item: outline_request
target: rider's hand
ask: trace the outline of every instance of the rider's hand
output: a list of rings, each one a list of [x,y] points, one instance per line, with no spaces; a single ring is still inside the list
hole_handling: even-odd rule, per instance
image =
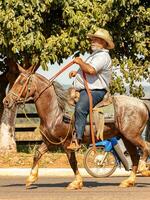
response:
[[[69,74],[69,78],[75,77],[77,73],[77,71],[71,71]]]
[[[80,57],[76,57],[74,60],[74,64],[75,63],[80,65],[83,61]]]

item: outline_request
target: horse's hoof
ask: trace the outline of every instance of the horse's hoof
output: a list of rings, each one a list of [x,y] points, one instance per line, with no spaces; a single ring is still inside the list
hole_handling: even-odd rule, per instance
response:
[[[29,189],[32,184],[38,180],[38,177],[33,176],[35,177],[31,176],[33,177],[28,177],[26,181],[26,189]]]
[[[135,184],[135,182],[124,182],[120,183],[119,187],[125,188],[129,187],[133,187]]]
[[[150,170],[143,170],[145,171],[141,171],[142,176],[147,177],[149,177],[150,175]]]
[[[71,183],[69,184],[66,189],[69,190],[75,190],[82,189],[83,185],[83,183],[81,182],[79,183],[75,183],[77,184]]]
[[[30,186],[35,182],[26,182],[26,189],[30,189]]]
[[[26,189],[30,189],[30,186],[33,184],[30,182],[26,182]]]

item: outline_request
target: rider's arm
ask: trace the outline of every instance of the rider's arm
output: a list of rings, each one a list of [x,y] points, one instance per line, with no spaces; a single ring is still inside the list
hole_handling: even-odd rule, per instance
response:
[[[96,75],[97,71],[96,73],[95,67],[94,69],[90,64],[84,62],[80,57],[76,57],[74,60],[74,63],[78,64],[83,71],[88,74],[92,75]]]

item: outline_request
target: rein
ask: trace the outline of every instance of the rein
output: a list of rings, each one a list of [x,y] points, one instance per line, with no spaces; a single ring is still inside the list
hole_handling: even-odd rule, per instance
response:
[[[73,61],[69,63],[65,66],[52,77],[49,79],[49,83],[39,94],[34,100],[34,102],[36,102],[40,96],[41,96],[43,92],[51,86],[56,77],[60,75],[62,73],[68,68],[72,66],[74,63],[74,61]]]
[[[47,88],[48,89],[52,84],[55,78],[58,76],[68,68],[74,64],[73,60],[72,62],[69,63],[64,67],[50,79],[49,78],[49,83],[39,94],[34,100],[35,103]],[[69,134],[69,132],[71,128],[72,120],[73,116],[72,116],[70,121],[69,123],[69,127],[66,135],[64,139],[63,139],[59,142],[54,142],[49,139],[43,131],[39,128],[40,133],[46,138],[49,143],[56,145],[62,144],[67,138]],[[26,113],[24,107],[23,109],[23,113],[24,111],[25,116],[29,122],[30,121],[33,125],[33,123],[28,117]],[[22,93],[20,94],[22,94],[26,86],[29,81],[29,78],[28,78],[25,85],[22,89]],[[25,100],[24,102],[24,106],[25,108]],[[21,95],[18,96],[21,97]],[[26,96],[27,98],[27,93]]]
[[[93,127],[92,108],[93,110],[92,96],[90,90],[88,86],[88,82],[87,81],[85,72],[82,71],[83,75],[83,76],[85,87],[87,91],[89,97],[90,109],[89,108],[90,112],[90,128],[93,146],[94,151],[96,150],[95,141],[95,139]],[[49,83],[38,95],[34,100],[34,102],[36,102],[45,90],[49,88],[52,84],[55,78],[65,71],[67,68],[71,67],[74,63],[74,61],[73,61],[69,63],[64,67],[57,73],[51,78],[49,79]],[[71,125],[72,120],[70,120],[69,128],[67,134],[64,139],[57,143],[50,141],[42,130],[40,128],[40,131],[48,141],[49,142],[53,144],[60,144],[62,143],[67,139]],[[19,95],[17,95],[13,93],[13,95],[17,96],[17,101],[21,96],[32,76],[32,74],[30,74],[27,78],[27,79],[23,87],[24,88],[21,88]],[[25,100],[26,100],[29,89],[28,87],[27,91],[26,96],[24,99],[24,100],[23,104],[25,105]],[[25,112],[25,114],[26,118],[30,121],[31,121],[27,116]],[[27,76],[23,74],[25,77]]]
[[[94,134],[93,123],[93,116],[92,111],[93,113],[93,108],[92,97],[91,92],[88,86],[88,81],[87,81],[85,72],[82,71],[83,75],[83,78],[86,90],[88,94],[89,99],[90,109],[89,108],[90,112],[89,114],[90,118],[90,129],[91,133],[92,145],[93,143],[92,147],[95,152],[96,152],[95,138]],[[58,76],[68,68],[74,64],[74,61],[73,61],[69,63],[64,67],[49,80],[50,82],[50,83]]]
[[[92,142],[93,145],[92,146],[94,151],[96,152],[95,139],[93,125],[93,119],[92,115],[93,117],[92,111],[93,113],[93,109],[92,96],[90,90],[88,86],[88,81],[87,81],[85,72],[82,71],[83,75],[83,79],[84,81],[85,87],[87,91],[89,99],[90,109],[89,108],[90,112],[90,127]],[[53,82],[53,80],[68,68],[74,64],[74,61],[73,61],[69,63],[64,67],[49,80],[51,82],[49,83]],[[40,94],[41,96],[41,93]]]

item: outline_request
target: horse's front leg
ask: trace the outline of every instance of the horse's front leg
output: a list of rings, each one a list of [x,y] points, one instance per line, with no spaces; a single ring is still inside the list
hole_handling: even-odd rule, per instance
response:
[[[45,154],[48,150],[48,149],[45,143],[43,142],[35,152],[33,160],[33,163],[31,171],[29,176],[26,181],[26,188],[27,188],[33,183],[36,181],[37,181],[38,177],[38,165],[39,161],[43,154]]]
[[[129,177],[120,183],[120,187],[131,187],[135,185],[136,177],[136,175],[138,167],[139,160],[140,156],[138,154],[136,146],[135,146],[130,142],[125,139],[123,139],[124,143],[131,158],[132,162],[132,170]]]
[[[78,189],[82,189],[83,185],[83,181],[78,169],[76,156],[75,153],[75,152],[68,150],[65,148],[65,151],[67,155],[70,165],[75,175],[75,180],[70,183],[67,187],[67,189],[73,190]]]

